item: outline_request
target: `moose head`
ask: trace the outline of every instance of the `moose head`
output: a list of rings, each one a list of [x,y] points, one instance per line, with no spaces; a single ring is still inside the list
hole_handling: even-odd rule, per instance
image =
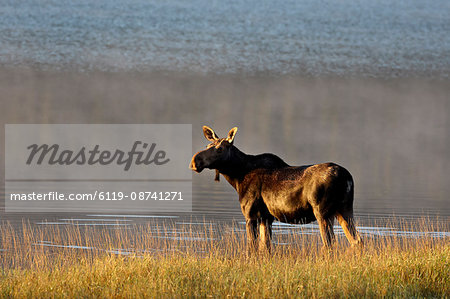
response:
[[[233,142],[238,128],[236,127],[232,128],[229,132],[227,138],[219,138],[217,134],[214,131],[214,130],[207,126],[203,126],[203,132],[206,139],[211,142],[206,149],[195,154],[192,159],[189,168],[199,173],[205,168],[212,169],[216,169],[225,163],[230,159],[231,153],[233,146]],[[219,174],[216,170],[216,180],[218,180]]]

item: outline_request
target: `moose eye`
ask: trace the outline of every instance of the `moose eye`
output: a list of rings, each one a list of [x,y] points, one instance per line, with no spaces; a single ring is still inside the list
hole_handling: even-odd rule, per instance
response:
[[[224,148],[220,147],[218,149],[217,147],[217,152],[220,153],[224,150],[222,149]]]

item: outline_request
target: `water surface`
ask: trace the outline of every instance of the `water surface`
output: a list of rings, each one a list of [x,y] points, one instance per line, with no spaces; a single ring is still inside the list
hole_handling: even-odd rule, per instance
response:
[[[12,66],[31,66],[49,69],[179,71],[202,73],[254,73],[328,75],[356,75],[386,77],[409,76],[427,76],[448,77],[450,66],[450,1],[403,0],[393,1],[350,0],[332,1],[301,0],[277,1],[241,0],[221,1],[200,0],[178,1],[141,0],[125,1],[111,0],[91,1],[66,0],[54,1],[26,0],[22,1],[5,0],[0,7],[0,64]]]
[[[450,166],[450,83],[450,2],[445,0],[317,1],[313,0],[291,1],[212,1],[202,0],[182,1],[132,0],[71,1],[7,0],[0,4],[0,123],[187,123],[193,125],[193,153],[205,147],[201,126],[210,125],[223,137],[234,125],[239,127],[235,144],[244,152],[254,154],[273,152],[292,165],[302,165],[332,161],[345,166],[353,175],[355,182],[355,213],[364,234],[410,234],[399,226],[397,230],[384,230],[383,226],[397,219],[414,222],[418,216],[427,215],[448,228],[450,209],[448,170]],[[219,225],[243,220],[236,193],[226,181],[215,182],[212,170],[193,175],[193,212],[173,215],[126,215],[64,213],[58,214],[16,214],[0,212],[0,219],[9,221],[19,230],[23,220],[35,225],[102,227],[106,229],[128,229],[133,225],[157,221],[178,226],[213,222]],[[308,226],[298,232],[316,234],[317,227]],[[4,133],[0,132],[0,156],[4,156]],[[278,225],[280,234],[293,228]],[[448,229],[436,234],[448,238]],[[179,238],[176,232],[166,237]],[[5,199],[2,191],[0,203]]]

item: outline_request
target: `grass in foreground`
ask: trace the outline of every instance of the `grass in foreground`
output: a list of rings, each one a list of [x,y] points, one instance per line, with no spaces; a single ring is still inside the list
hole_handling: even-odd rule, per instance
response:
[[[1,228],[3,252],[1,256],[0,297],[209,297],[362,297],[398,296],[403,297],[449,297],[450,248],[447,237],[439,239],[430,237],[412,238],[401,237],[365,238],[365,248],[361,251],[349,248],[344,239],[339,238],[336,250],[323,255],[317,247],[318,236],[291,234],[282,238],[289,246],[276,245],[273,256],[259,255],[245,258],[244,234],[234,227],[227,228],[228,233],[218,235],[218,229],[208,225],[194,231],[187,227],[176,233],[189,238],[166,239],[172,230],[155,226],[114,230],[88,229],[81,231],[79,226],[38,228],[25,224],[20,234],[5,223]],[[41,244],[68,244],[84,248],[71,248],[41,245]],[[128,255],[116,254],[119,248]],[[427,231],[426,223],[422,223],[422,229]]]

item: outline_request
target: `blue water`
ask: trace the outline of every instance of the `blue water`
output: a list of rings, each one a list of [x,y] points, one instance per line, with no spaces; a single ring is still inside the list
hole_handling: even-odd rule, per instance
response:
[[[450,72],[450,0],[379,0],[342,0],[338,1],[302,0],[274,0],[218,1],[204,0],[174,1],[138,0],[128,1],[106,0],[47,0],[0,0],[0,66],[28,66],[46,69],[168,71],[208,73],[252,73],[321,75],[356,75],[382,77],[428,76],[449,78]]]

